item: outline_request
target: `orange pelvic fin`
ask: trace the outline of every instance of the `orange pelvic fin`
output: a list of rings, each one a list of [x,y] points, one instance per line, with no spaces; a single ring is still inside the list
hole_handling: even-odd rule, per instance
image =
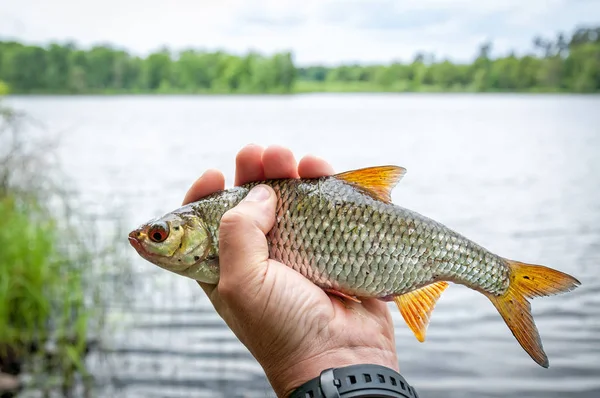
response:
[[[362,302],[357,298],[353,296],[350,296],[338,291],[331,289],[325,289],[326,292],[331,294],[336,295],[343,298],[348,299],[355,302],[360,303]]]
[[[350,171],[333,175],[338,179],[351,183],[357,186],[375,199],[380,200],[387,203],[391,203],[391,191],[406,173],[406,169],[398,166],[378,166]]]
[[[431,314],[438,299],[449,284],[444,281],[440,281],[402,295],[394,297],[394,301],[398,307],[404,319],[409,327],[413,332],[418,341],[424,342],[426,337],[426,332],[430,319]]]
[[[544,266],[528,264],[510,260],[506,260],[510,266],[510,282],[508,290],[501,296],[487,295],[490,299],[523,349],[527,352],[536,363],[545,368],[549,367],[549,362],[543,348],[540,336],[531,313],[531,307],[527,298],[552,295],[569,291],[581,284],[578,280],[567,274]]]

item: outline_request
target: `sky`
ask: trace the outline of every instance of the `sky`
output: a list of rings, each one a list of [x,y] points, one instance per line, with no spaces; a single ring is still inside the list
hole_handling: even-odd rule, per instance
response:
[[[532,50],[532,38],[537,35],[554,38],[559,31],[569,34],[579,25],[600,25],[600,0],[212,0],[176,0],[170,1],[146,0],[0,0],[0,40],[14,39],[28,43],[45,45],[51,41],[72,41],[85,48],[98,44],[110,44],[143,56],[164,46],[177,51],[187,48],[213,50],[220,49],[235,53],[245,53],[251,50],[269,54],[279,51],[292,51],[297,65],[319,64],[332,65],[343,63],[388,63],[394,61],[410,62],[419,51],[435,54],[437,59],[447,58],[454,61],[467,62],[474,58],[481,43],[492,40],[492,55],[503,55],[514,49],[519,54]]]

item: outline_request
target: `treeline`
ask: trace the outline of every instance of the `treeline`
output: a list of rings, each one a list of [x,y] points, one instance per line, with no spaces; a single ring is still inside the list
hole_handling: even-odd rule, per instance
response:
[[[122,50],[107,46],[97,46],[87,50],[78,49],[74,44],[61,45],[54,43],[45,48],[13,42],[0,42],[0,79],[6,82],[13,93],[69,93],[73,94],[88,93],[152,92],[165,93],[175,92],[192,93],[289,93],[292,89],[296,71],[290,53],[282,53],[267,57],[252,53],[242,57],[219,52],[202,52],[191,50],[181,52],[175,57],[166,49],[151,54],[145,58],[134,56]]]
[[[519,57],[514,54],[494,59],[490,58],[492,43],[485,43],[480,47],[478,57],[470,64],[455,64],[446,60],[438,62],[432,55],[418,54],[412,63],[407,64],[397,63],[369,66],[345,65],[334,68],[315,66],[298,69],[298,79],[308,83],[305,87],[309,92],[320,88],[324,91],[476,91],[480,92],[497,91],[517,92],[524,91],[569,92],[600,92],[600,28],[577,28],[570,38],[562,34],[558,34],[555,40],[538,37],[533,40],[533,50],[530,54]]]
[[[418,54],[411,63],[396,62],[389,65],[344,65],[336,67],[315,66],[296,68],[290,53],[281,53],[268,57],[253,52],[242,57],[221,52],[207,52],[188,50],[175,54],[165,49],[142,58],[109,46],[97,46],[87,50],[78,49],[74,44],[52,44],[46,47],[31,46],[13,42],[0,42],[0,81],[4,79],[13,93],[257,93],[384,91],[400,92],[411,91],[462,91],[481,92],[496,91],[519,92],[600,92],[600,27],[588,28],[580,27],[569,37],[561,33],[555,39],[535,38],[530,53],[520,56],[513,54],[494,59],[490,58],[492,43],[483,43],[473,64],[458,64],[445,60],[438,61],[432,55]]]

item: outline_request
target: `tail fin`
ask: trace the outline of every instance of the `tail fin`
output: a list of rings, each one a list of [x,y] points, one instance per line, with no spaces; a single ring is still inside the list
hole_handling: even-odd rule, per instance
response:
[[[581,284],[578,280],[567,274],[544,266],[521,263],[516,261],[506,260],[510,268],[510,283],[507,292],[501,296],[488,296],[523,349],[541,366],[545,368],[549,367],[549,361],[543,349],[540,337],[532,316],[530,304],[527,298],[551,295],[569,291]]]

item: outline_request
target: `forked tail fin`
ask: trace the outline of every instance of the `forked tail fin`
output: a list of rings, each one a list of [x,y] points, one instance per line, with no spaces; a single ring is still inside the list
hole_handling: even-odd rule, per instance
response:
[[[540,337],[531,313],[531,308],[528,298],[552,295],[569,291],[581,284],[578,280],[569,275],[545,266],[528,264],[505,259],[510,266],[510,283],[507,292],[501,296],[487,295],[499,312],[513,334],[525,351],[541,366],[545,368],[549,367],[549,361],[544,351]]]

